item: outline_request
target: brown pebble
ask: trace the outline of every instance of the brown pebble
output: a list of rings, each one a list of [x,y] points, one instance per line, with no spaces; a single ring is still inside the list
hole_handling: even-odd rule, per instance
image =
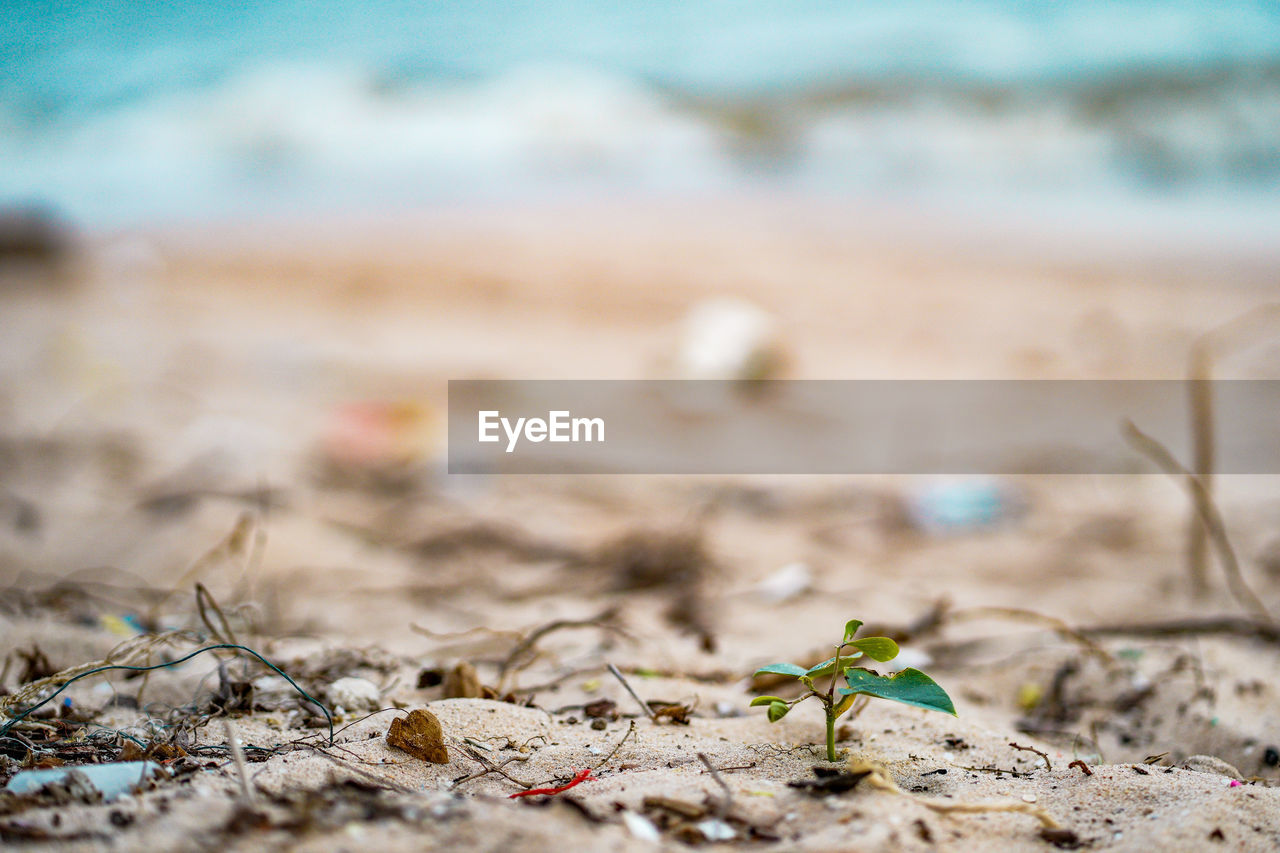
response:
[[[479,680],[475,669],[469,662],[461,662],[445,675],[443,692],[444,698],[480,698],[484,696],[484,692]]]
[[[438,764],[447,764],[449,759],[440,722],[431,712],[421,709],[415,709],[406,716],[393,719],[386,737],[388,746],[402,750],[419,759]]]

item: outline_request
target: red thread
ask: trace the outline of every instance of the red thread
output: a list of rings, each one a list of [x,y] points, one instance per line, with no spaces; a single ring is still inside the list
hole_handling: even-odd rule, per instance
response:
[[[508,798],[514,798],[535,795],[555,795],[574,787],[589,778],[591,771],[590,769],[585,769],[576,774],[571,781],[561,786],[550,788],[537,788],[511,794]]]

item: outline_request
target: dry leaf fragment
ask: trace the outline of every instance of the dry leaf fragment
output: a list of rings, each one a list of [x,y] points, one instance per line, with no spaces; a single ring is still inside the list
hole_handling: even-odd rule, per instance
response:
[[[441,725],[435,715],[425,709],[414,709],[406,716],[393,719],[386,736],[388,746],[402,750],[419,759],[438,764],[447,764],[449,760]]]
[[[692,710],[689,706],[677,703],[658,703],[650,702],[655,722],[666,719],[676,724],[689,725],[689,720]]]
[[[616,721],[619,716],[616,703],[609,699],[601,699],[587,704],[583,707],[583,711],[586,717],[591,718],[599,718]]]
[[[126,740],[116,760],[119,761],[132,761],[143,760],[145,757],[144,749],[132,740]]]

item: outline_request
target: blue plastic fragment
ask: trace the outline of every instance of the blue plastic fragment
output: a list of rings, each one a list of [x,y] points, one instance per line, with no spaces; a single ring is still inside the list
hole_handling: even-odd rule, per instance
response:
[[[935,483],[917,491],[908,499],[907,508],[911,520],[916,527],[930,533],[955,533],[989,528],[1019,514],[1018,500],[1000,482],[987,479],[975,478]]]
[[[17,794],[23,794],[35,792],[50,784],[65,782],[69,773],[74,771],[84,775],[91,785],[102,793],[104,801],[111,801],[124,794],[131,793],[136,787],[147,779],[158,774],[162,768],[152,761],[128,761],[102,764],[19,771],[6,785],[5,790]]]

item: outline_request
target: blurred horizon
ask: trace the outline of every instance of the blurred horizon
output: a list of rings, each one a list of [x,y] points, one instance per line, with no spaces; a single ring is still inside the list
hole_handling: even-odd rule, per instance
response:
[[[1078,0],[1052,5],[1007,0],[958,5],[921,0],[894,3],[614,2],[415,4],[390,0],[356,5],[327,0],[244,3],[232,11],[186,0],[155,6],[102,0],[57,6],[12,2],[0,14],[0,205],[40,202],[92,227],[188,218],[302,214],[542,198],[780,192],[860,199],[979,200],[1032,206],[1165,207],[1239,217],[1277,213],[1280,184],[1280,5],[1239,0],[1217,3]]]

